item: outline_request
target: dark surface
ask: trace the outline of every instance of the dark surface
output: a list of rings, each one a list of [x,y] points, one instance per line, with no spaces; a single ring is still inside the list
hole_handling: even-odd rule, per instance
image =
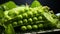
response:
[[[23,33],[25,32],[22,33],[21,31],[16,34],[60,34],[60,29],[55,29],[53,30],[41,31],[37,32],[39,31],[35,32],[36,31],[31,32],[27,32]]]
[[[2,34],[4,30],[4,27],[2,26],[0,26],[0,34]]]
[[[37,34],[60,34],[60,29],[55,29],[53,30],[46,30],[48,31],[37,32]]]
[[[60,34],[60,31],[55,31],[57,32],[53,32],[43,33],[36,33],[39,34]]]
[[[50,7],[50,8],[54,10],[54,13],[59,13],[60,9],[60,4],[59,6],[60,1],[58,0],[39,0],[37,1],[41,2],[42,5],[46,5]],[[27,4],[31,4],[33,0],[12,0],[13,1],[18,5],[29,3]],[[12,1],[10,0],[0,0],[0,4],[10,1]]]

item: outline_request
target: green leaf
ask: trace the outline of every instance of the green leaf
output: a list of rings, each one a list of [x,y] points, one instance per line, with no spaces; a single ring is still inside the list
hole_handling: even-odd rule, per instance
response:
[[[42,6],[40,2],[36,0],[32,2],[31,6],[32,8]]]
[[[47,20],[48,21],[54,26],[56,26],[57,20],[53,18],[51,14],[44,12],[42,13],[43,15]]]
[[[12,1],[8,1],[10,2],[7,2],[1,5],[4,9],[5,10],[9,10],[16,7],[16,4]]]
[[[12,25],[10,24],[8,25],[6,25],[4,34],[15,34],[15,32]]]

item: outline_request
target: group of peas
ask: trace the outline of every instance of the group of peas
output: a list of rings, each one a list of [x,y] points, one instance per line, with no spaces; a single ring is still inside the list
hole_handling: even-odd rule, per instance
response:
[[[9,16],[8,18],[9,20],[13,19],[11,18],[15,18],[14,22],[13,20],[12,20],[12,24],[14,27],[19,26],[21,26],[20,29],[23,30],[31,29],[29,30],[34,29],[43,28],[43,24],[42,23],[44,22],[43,19],[44,18],[41,13],[41,11],[39,11],[39,10],[35,8],[31,8],[27,7],[28,8],[24,7],[24,9],[22,6],[23,9],[20,8],[20,9],[21,10],[17,9],[16,13],[15,10],[13,10],[7,11],[9,12],[5,15]],[[9,18],[10,16],[11,19],[9,19]],[[40,8],[41,8],[41,7],[40,6]]]

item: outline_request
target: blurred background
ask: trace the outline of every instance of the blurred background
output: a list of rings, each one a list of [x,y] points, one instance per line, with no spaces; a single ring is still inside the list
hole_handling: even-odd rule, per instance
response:
[[[60,13],[60,3],[59,5],[60,1],[58,0],[38,0],[41,4],[45,6],[46,5],[50,7],[54,12],[56,15],[56,13]],[[18,5],[24,4],[24,6],[27,2],[29,5],[35,0],[0,0],[0,5],[4,3],[9,1],[13,1]]]

